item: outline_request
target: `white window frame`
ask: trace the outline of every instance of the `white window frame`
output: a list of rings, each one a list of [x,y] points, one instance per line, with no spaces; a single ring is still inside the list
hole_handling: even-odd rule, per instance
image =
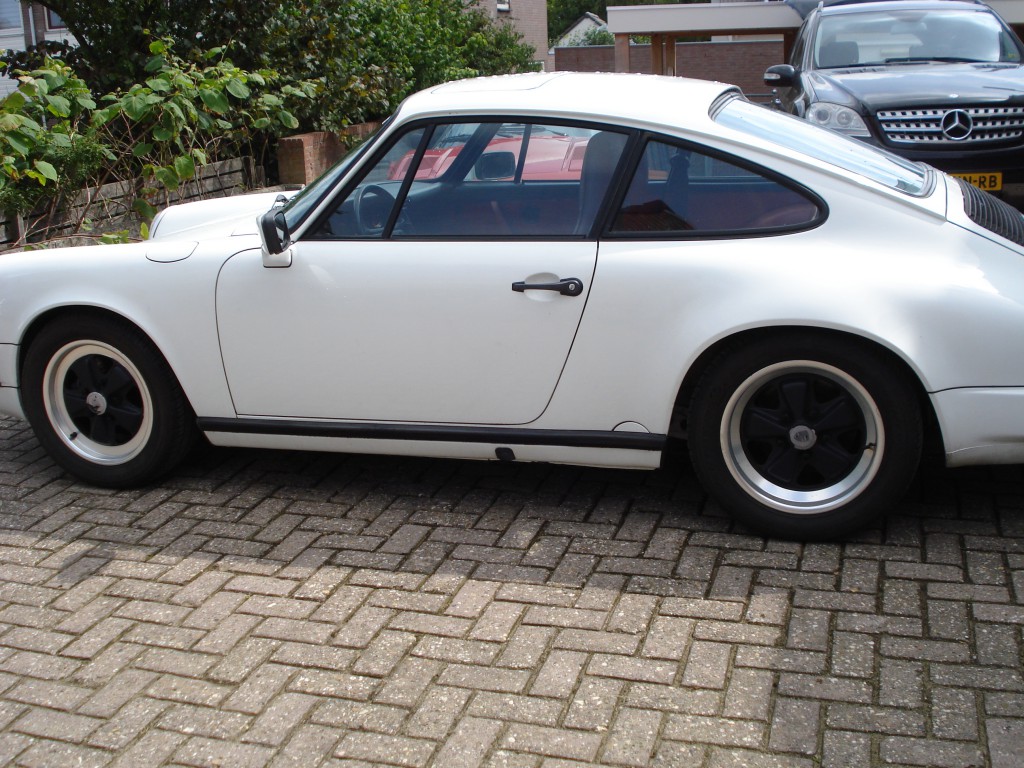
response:
[[[48,31],[57,32],[63,32],[67,30],[67,26],[66,25],[56,12],[46,8],[46,27]],[[55,20],[60,23],[55,23]]]
[[[0,34],[6,34],[23,33],[24,27],[21,3],[17,0],[0,0]],[[16,19],[16,24],[12,26],[5,25],[4,21],[9,11],[13,13],[13,18]]]

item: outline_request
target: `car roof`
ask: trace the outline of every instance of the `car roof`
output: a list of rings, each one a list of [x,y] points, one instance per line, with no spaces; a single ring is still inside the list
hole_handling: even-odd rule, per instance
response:
[[[553,116],[575,119],[667,126],[686,126],[691,128],[710,123],[709,110],[715,100],[728,91],[739,91],[736,86],[717,82],[642,74],[554,72],[521,74],[467,79],[435,86],[409,97],[400,108],[399,114],[403,121],[419,117],[484,114],[512,114]]]
[[[826,3],[822,10],[823,15],[877,11],[906,10],[943,10],[956,9],[966,11],[982,11],[991,12],[991,8],[984,3],[976,0],[837,0],[831,4]]]

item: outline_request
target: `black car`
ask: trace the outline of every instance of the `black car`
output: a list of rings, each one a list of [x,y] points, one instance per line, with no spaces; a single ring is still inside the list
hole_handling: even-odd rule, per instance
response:
[[[776,90],[775,106],[827,127],[952,173],[1020,204],[1024,196],[1024,45],[1002,19],[980,0],[835,0],[824,3],[790,0],[798,11],[807,11],[788,64],[772,66],[765,72],[765,83]]]

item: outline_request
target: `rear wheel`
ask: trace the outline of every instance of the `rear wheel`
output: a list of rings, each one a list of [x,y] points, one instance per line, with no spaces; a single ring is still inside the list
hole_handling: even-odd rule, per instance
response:
[[[715,360],[697,385],[691,405],[688,432],[692,462],[707,491],[741,520],[767,534],[806,539],[834,538],[859,528],[896,502],[904,494],[916,471],[921,455],[922,423],[916,392],[901,369],[856,343],[845,339],[793,334],[753,346],[732,347]]]
[[[143,484],[171,470],[191,447],[196,433],[192,412],[169,366],[147,338],[133,326],[119,319],[84,316],[59,320],[45,327],[32,342],[25,357],[22,375],[22,398],[26,415],[42,445],[60,466],[83,480],[100,486],[125,487]]]

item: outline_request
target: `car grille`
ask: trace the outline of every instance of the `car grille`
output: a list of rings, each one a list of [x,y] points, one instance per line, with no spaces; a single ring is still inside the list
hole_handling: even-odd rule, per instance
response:
[[[968,217],[978,225],[1019,245],[1024,246],[1024,215],[1014,207],[961,179],[957,180],[963,192],[965,203],[965,211]]]
[[[970,145],[1018,140],[1024,135],[1024,106],[1015,107],[976,107],[896,110],[883,110],[875,114],[887,139],[894,144],[905,144]]]

